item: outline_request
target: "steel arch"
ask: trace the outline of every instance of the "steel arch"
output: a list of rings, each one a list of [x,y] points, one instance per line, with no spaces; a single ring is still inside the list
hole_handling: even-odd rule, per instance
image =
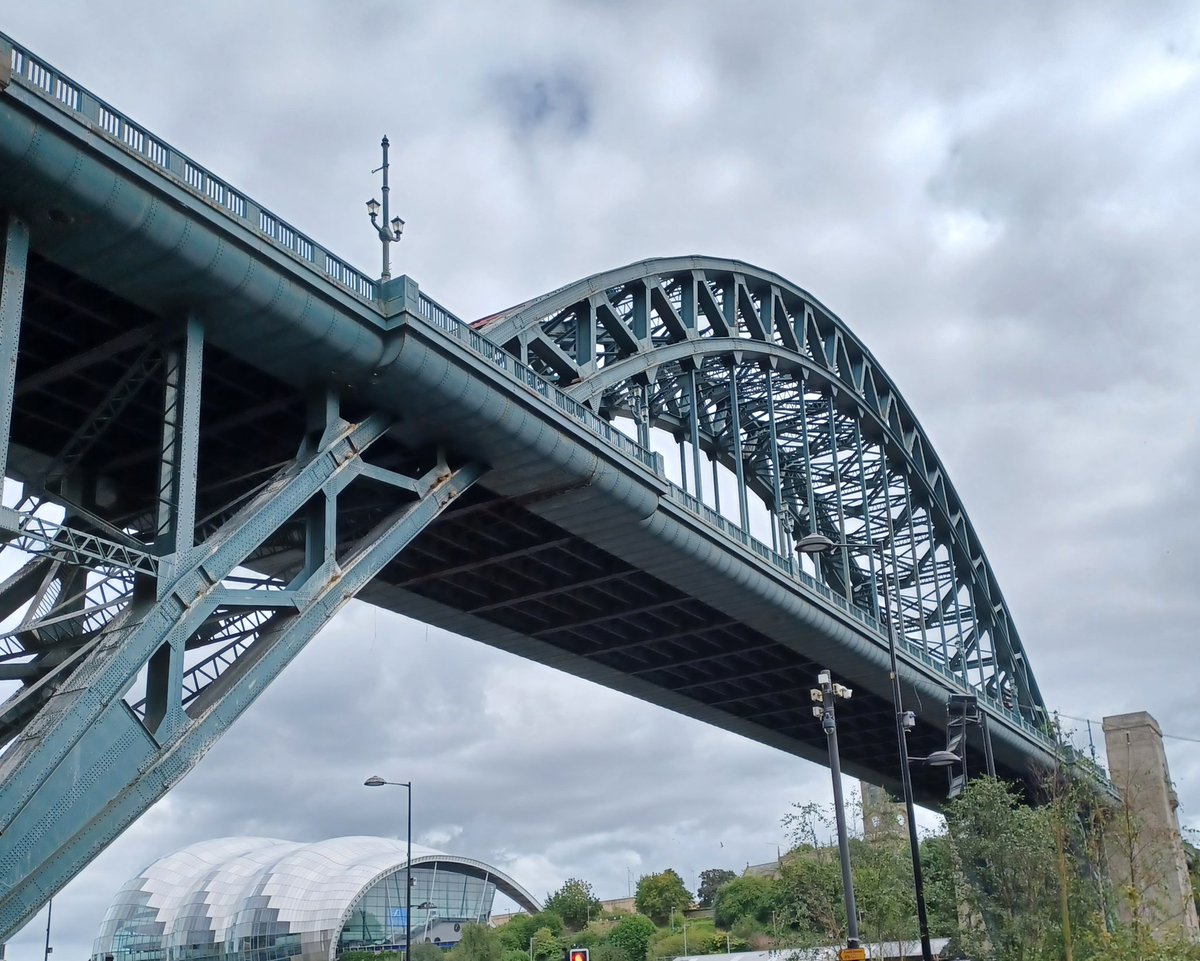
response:
[[[758,496],[772,517],[772,539],[786,550],[794,531],[816,531],[864,548],[821,559],[818,572],[828,585],[874,615],[886,604],[906,639],[942,661],[969,686],[1042,728],[1049,722],[1046,707],[1002,591],[965,509],[927,435],[890,377],[839,317],[804,290],[779,275],[739,261],[701,257],[647,260],[589,277],[475,323],[476,328],[606,418],[628,417],[647,448],[652,426],[668,431],[679,445],[685,486],[689,472],[685,448],[690,446],[693,495],[705,494],[700,453],[732,470],[738,480],[740,525],[748,529],[748,492]]]

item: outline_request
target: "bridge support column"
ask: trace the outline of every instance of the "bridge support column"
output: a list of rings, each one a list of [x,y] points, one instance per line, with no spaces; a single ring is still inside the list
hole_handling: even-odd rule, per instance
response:
[[[0,491],[6,469],[10,436],[20,332],[29,244],[29,230],[27,225],[15,215],[10,214],[7,221],[5,240],[2,283],[0,287]]]
[[[1113,821],[1106,830],[1105,854],[1122,921],[1139,926],[1152,935],[1179,933],[1194,939],[1200,936],[1200,928],[1189,878],[1177,813],[1178,801],[1171,782],[1160,727],[1148,712],[1137,712],[1103,718],[1103,723],[1110,774],[1121,795],[1121,804]]]
[[[9,741],[0,762],[0,934],[5,939],[199,761],[203,754],[327,622],[483,473],[480,464],[450,465],[441,452],[433,464],[403,474],[367,461],[373,445],[391,428],[391,416],[375,413],[354,424],[339,418],[335,401],[328,397],[298,453],[245,498],[238,495],[205,524],[205,538],[193,539],[193,504],[181,502],[194,488],[195,420],[187,399],[198,384],[201,338],[195,329],[177,359],[177,383],[169,369],[167,407],[180,415],[164,441],[163,498],[168,530],[180,534],[175,554],[161,558],[142,545],[112,542],[67,525],[38,525],[36,517],[8,511],[21,522],[9,547],[42,555],[0,587],[0,608],[36,593],[59,568],[75,568],[70,577],[114,577],[127,587],[107,622],[62,642],[71,653],[46,665],[28,662],[42,673],[0,707],[0,742]],[[338,498],[360,478],[391,494],[377,496],[378,520],[340,532],[336,524]],[[213,650],[184,669],[183,651]],[[306,525],[302,551],[293,537],[294,519]],[[252,567],[268,556],[275,572],[254,574]],[[35,597],[41,624],[60,628],[63,619],[43,615]],[[146,671],[145,697],[137,701],[137,680]]]
[[[165,376],[154,549],[160,555],[160,568],[156,586],[159,601],[163,599],[180,564],[184,562],[194,546],[203,342],[203,328],[195,316],[188,316],[182,343],[168,346],[165,352]],[[146,708],[143,721],[147,729],[161,740],[171,731],[185,723],[180,693],[184,666],[186,636],[176,633],[151,656],[147,666]]]

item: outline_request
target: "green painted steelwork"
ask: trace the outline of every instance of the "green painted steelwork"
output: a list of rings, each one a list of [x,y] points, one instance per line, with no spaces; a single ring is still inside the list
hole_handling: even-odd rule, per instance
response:
[[[929,626],[944,628],[942,613],[953,606],[960,644],[954,655],[977,668],[979,693],[1004,713],[1017,713],[1032,730],[1044,729],[1049,719],[987,559],[924,433],[872,356],[830,311],[784,279],[745,264],[694,257],[632,265],[594,277],[486,320],[482,329],[509,348],[517,341],[551,340],[570,358],[575,342],[597,343],[605,362],[570,371],[543,369],[579,399],[619,416],[627,407],[628,385],[652,375],[658,395],[656,415],[671,430],[670,407],[706,363],[714,365],[704,405],[710,407],[709,429],[698,444],[730,467],[743,491],[752,488],[769,507],[777,484],[807,487],[808,505],[796,520],[808,530],[827,532],[839,543],[868,538],[869,508],[898,514],[906,548],[903,558],[891,544],[892,566],[912,589],[890,599],[881,596],[869,560],[864,569],[852,564],[849,548],[819,562],[849,601],[873,613],[883,601],[895,607],[911,651],[930,657]],[[736,389],[738,364],[749,373],[772,369],[791,379],[800,428],[784,431],[795,443],[794,461],[783,477],[775,477],[769,457],[757,460],[757,471],[744,476],[743,433],[762,433],[756,448],[775,444],[776,390],[764,374],[754,386],[761,419],[746,432]],[[846,469],[839,432],[861,447],[863,421],[869,424],[878,449],[870,462],[857,453],[851,461],[863,519],[857,531],[847,530],[848,508],[842,479]],[[931,551],[919,559],[908,476],[923,482]],[[645,284],[659,290],[658,302],[672,306],[656,313],[653,334],[637,338]],[[942,545],[960,560],[968,578],[940,587],[948,565],[934,561],[932,545]],[[580,319],[591,315],[594,305],[607,319],[586,335],[580,332]],[[830,492],[823,507],[814,496],[813,479]],[[875,584],[870,598],[855,596],[854,584]],[[813,418],[824,427],[819,447],[813,447]],[[956,601],[960,586],[971,593],[965,608]],[[857,400],[853,410],[840,409],[847,394]],[[612,333],[619,322],[630,325],[625,337]],[[893,509],[892,488],[907,506]],[[743,531],[747,526],[744,499],[739,504]],[[722,419],[740,425],[737,431],[721,427]],[[877,492],[875,509],[868,485]],[[941,665],[952,676],[950,660]]]
[[[1056,757],[1043,703],[986,555],[927,438],[890,379],[838,318],[794,284],[742,262],[700,257],[650,261],[603,273],[469,326],[420,290],[410,276],[374,282],[6,37],[0,38],[0,204],[7,212],[0,336],[22,359],[0,382],[8,482],[23,485],[17,509],[0,511],[7,549],[30,555],[0,587],[0,614],[20,616],[20,627],[0,637],[0,676],[20,686],[0,714],[0,936],[11,930],[182,775],[333,612],[354,595],[814,760],[825,754],[798,702],[816,659],[856,683],[863,711],[841,723],[846,770],[891,784],[896,767],[871,718],[888,712],[888,646],[880,615],[894,618],[903,693],[928,707],[912,737],[931,751],[946,734],[948,698],[974,689],[995,725],[998,767],[1017,776]],[[803,571],[790,543],[812,529],[861,545],[889,530],[880,566],[849,548]],[[669,478],[657,446],[665,435],[680,444],[680,485]],[[736,521],[720,512],[722,469],[736,484]],[[915,787],[926,803],[937,803],[945,786],[924,778]],[[770,545],[750,533],[762,503]],[[707,503],[701,455],[712,460],[713,480]]]

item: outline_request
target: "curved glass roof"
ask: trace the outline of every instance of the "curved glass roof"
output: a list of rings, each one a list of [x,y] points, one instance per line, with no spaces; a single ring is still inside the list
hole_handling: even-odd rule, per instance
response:
[[[213,957],[219,947],[225,957],[243,955],[261,958],[332,957],[339,932],[370,886],[405,868],[406,842],[376,837],[343,837],[308,843],[249,837],[232,837],[199,842],[159,859],[124,885],[109,908],[95,942],[94,957],[159,959],[167,961]],[[530,911],[538,910],[536,899],[507,875],[486,863],[412,844],[412,865],[484,880]]]

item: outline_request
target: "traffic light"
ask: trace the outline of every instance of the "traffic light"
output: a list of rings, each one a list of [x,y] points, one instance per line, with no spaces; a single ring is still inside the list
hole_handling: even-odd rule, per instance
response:
[[[566,954],[566,961],[589,961],[589,948],[571,948]]]

